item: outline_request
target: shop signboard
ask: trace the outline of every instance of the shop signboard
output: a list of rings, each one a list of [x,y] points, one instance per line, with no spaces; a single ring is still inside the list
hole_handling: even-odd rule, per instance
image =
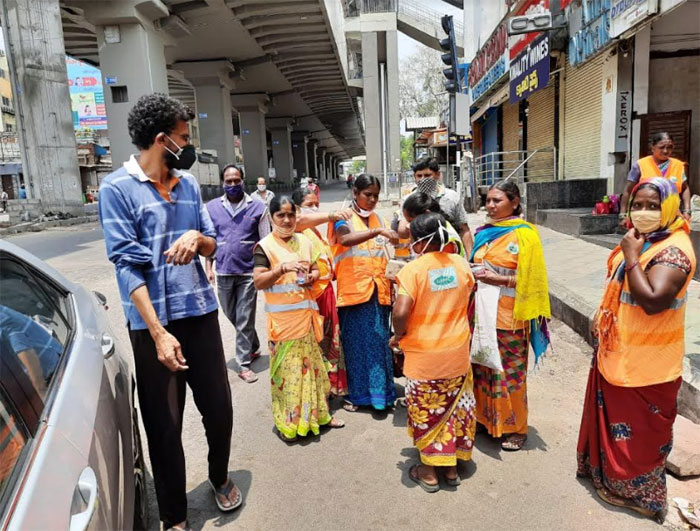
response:
[[[508,53],[508,46],[507,27],[504,21],[499,25],[485,44],[476,55],[469,67],[468,74],[468,83],[472,103],[476,102],[481,96],[502,79],[508,71],[509,58]]]
[[[611,24],[610,33],[612,38],[618,37],[631,28],[643,21],[648,17],[658,12],[658,8],[659,0],[613,0],[610,15]]]
[[[80,129],[103,130],[107,129],[107,119],[101,73],[99,69],[72,57],[66,57],[66,63],[74,129]]]
[[[583,0],[580,5],[572,9],[569,15],[569,61],[572,66],[579,66],[599,53],[611,42],[610,23],[611,0]]]
[[[518,35],[509,36],[508,45],[511,63],[516,56],[517,56],[530,44],[537,38],[542,35],[542,32],[532,32]],[[550,12],[550,0],[528,0],[518,9],[516,13],[510,16],[517,16],[545,14]],[[573,0],[560,0],[560,9],[564,10]]]
[[[510,103],[515,103],[527,97],[536,91],[546,87],[548,83],[550,70],[549,41],[549,34],[542,34],[534,40],[517,56],[510,62]]]

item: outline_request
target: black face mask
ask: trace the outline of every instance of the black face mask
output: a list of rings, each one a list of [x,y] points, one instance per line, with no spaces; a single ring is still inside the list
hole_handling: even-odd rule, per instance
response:
[[[196,154],[194,146],[190,144],[180,147],[168,136],[167,138],[178,147],[178,151],[174,152],[164,146],[166,150],[165,157],[165,164],[169,169],[184,170],[190,169],[196,160]]]

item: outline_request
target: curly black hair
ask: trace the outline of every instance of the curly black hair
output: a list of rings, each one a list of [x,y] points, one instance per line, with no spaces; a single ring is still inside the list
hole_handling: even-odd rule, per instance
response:
[[[194,114],[191,109],[178,100],[161,93],[154,93],[141,97],[130,111],[128,117],[128,129],[133,144],[140,149],[147,149],[154,143],[156,135],[162,132],[167,134],[172,133],[179,119],[187,122],[194,118]]]

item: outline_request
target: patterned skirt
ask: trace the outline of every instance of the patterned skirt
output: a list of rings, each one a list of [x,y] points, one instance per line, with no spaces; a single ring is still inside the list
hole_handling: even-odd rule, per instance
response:
[[[475,402],[471,367],[466,375],[453,378],[434,380],[414,380],[407,377],[406,392],[406,403],[408,414],[408,432],[420,454],[421,462],[426,465],[435,466],[455,466],[458,460],[471,460],[476,424],[474,412]]]
[[[316,301],[319,307],[319,312],[324,318],[324,338],[320,345],[329,367],[328,372],[331,387],[329,392],[333,395],[340,396],[348,394],[348,389],[347,376],[344,357],[340,337],[340,328],[335,295],[332,284],[329,284]]]
[[[332,421],[327,398],[330,386],[321,350],[312,328],[307,335],[299,339],[270,343],[270,365],[272,409],[275,426],[285,437],[305,436],[311,431],[314,435],[319,435],[319,427]]]
[[[393,377],[393,356],[388,344],[390,337],[389,321],[391,307],[379,304],[376,289],[370,300],[361,304],[338,308],[342,344],[347,370],[349,392],[348,401],[357,406],[371,406],[379,411],[392,406],[396,398]]]
[[[525,330],[497,330],[497,337],[504,373],[476,364],[472,365],[474,373],[474,392],[476,400],[476,417],[478,422],[484,426],[492,437],[500,437],[507,433],[528,434],[528,410],[526,381],[528,356],[529,349]]]
[[[666,459],[672,448],[672,429],[676,414],[676,398],[682,382],[681,378],[671,382],[641,387],[619,387],[608,383],[600,373],[594,358],[588,381],[577,450],[578,476],[591,478],[596,488],[607,488],[613,495],[630,500],[638,506],[653,512],[665,511],[667,507],[667,496],[665,472]]]

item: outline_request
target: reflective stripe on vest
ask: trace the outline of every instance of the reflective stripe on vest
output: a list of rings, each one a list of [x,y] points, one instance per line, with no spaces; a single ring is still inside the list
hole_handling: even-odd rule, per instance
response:
[[[301,287],[297,284],[276,284],[264,290],[265,292],[270,293],[284,293],[303,292],[304,288]]]
[[[518,270],[509,268],[494,265],[484,259],[483,263],[487,268],[498,274],[506,276],[515,276]],[[510,287],[500,286],[500,293],[499,297],[505,296],[508,297],[515,298],[516,294],[516,290],[514,287]]]
[[[355,247],[351,247],[347,250],[334,258],[334,264],[337,265],[341,261],[346,258],[363,257],[380,257],[384,256],[384,251],[380,249],[367,250],[357,249]]]
[[[310,309],[318,311],[318,306],[315,301],[308,300],[304,300],[296,303],[286,304],[265,304],[265,311],[271,313],[278,313],[297,310]]]
[[[624,304],[635,306],[639,306],[630,292],[626,291],[622,291],[620,297],[620,302]],[[687,292],[682,297],[674,299],[671,303],[668,309],[675,310],[679,309],[685,305],[687,300]]]

